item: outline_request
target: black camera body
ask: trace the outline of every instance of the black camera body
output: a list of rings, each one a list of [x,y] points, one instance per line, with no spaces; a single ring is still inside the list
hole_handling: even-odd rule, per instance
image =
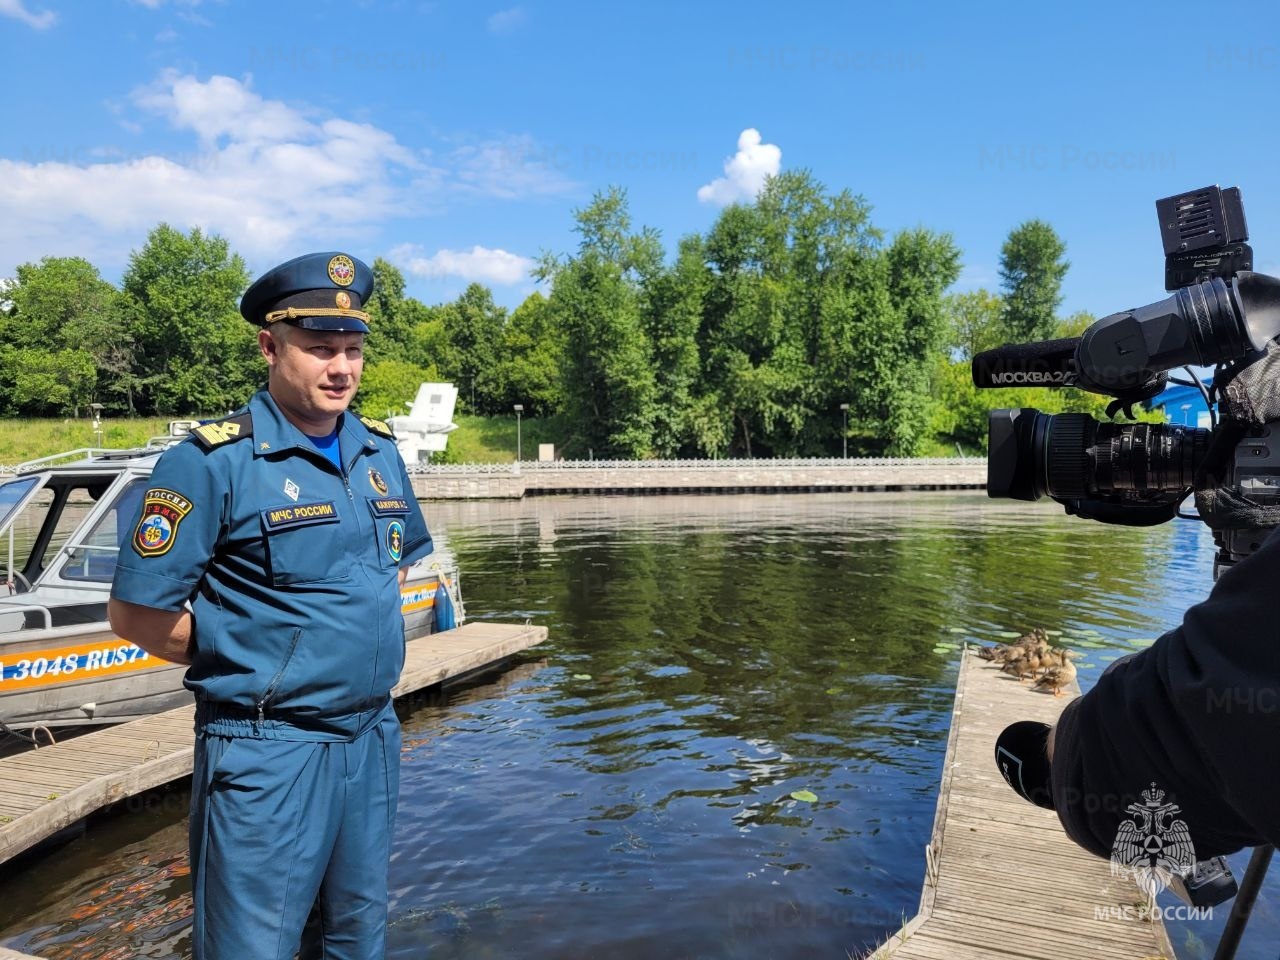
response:
[[[1239,189],[1211,186],[1156,201],[1166,262],[1167,299],[1101,318],[1076,338],[1004,346],[975,356],[972,366],[973,382],[980,388],[1025,385],[1078,388],[1112,397],[1109,417],[1161,393],[1170,380],[1168,371],[1181,366],[1200,390],[1212,415],[1213,429],[1164,424],[1101,422],[1085,414],[1044,414],[1032,408],[992,410],[989,416],[988,496],[1036,501],[1047,496],[1063,504],[1068,513],[1111,523],[1148,526],[1172,519],[1185,499],[1194,492],[1201,518],[1213,528],[1219,549],[1215,571],[1248,555],[1280,520],[1280,343],[1280,279],[1251,271],[1253,261]],[[1216,366],[1211,391],[1201,383],[1192,366]]]

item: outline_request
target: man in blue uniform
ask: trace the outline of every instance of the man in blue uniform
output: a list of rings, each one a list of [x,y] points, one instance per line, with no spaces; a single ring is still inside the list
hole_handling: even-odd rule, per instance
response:
[[[400,733],[390,694],[404,662],[404,638],[399,589],[408,566],[431,551],[432,541],[387,426],[346,411],[360,381],[372,273],[364,263],[340,252],[301,256],[266,273],[243,295],[241,313],[259,326],[258,344],[269,369],[267,385],[237,414],[201,427],[158,460],[128,546],[121,550],[109,611],[113,629],[151,653],[190,666],[184,682],[198,701],[190,834],[194,905],[193,952],[197,960],[291,958],[301,948],[303,958],[382,958],[385,951],[389,846],[397,803]]]

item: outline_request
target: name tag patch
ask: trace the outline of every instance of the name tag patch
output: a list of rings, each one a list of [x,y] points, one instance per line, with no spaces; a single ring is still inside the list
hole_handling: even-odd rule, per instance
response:
[[[401,497],[386,497],[368,500],[375,515],[380,517],[390,515],[401,515],[410,512],[406,499]]]
[[[311,503],[281,506],[263,511],[262,515],[267,528],[272,530],[317,523],[336,522],[339,518],[334,501],[326,501]]]

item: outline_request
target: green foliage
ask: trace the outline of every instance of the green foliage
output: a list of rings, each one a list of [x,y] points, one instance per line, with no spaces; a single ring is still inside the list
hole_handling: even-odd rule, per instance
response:
[[[947,297],[945,306],[948,317],[947,343],[948,353],[953,359],[972,360],[976,354],[999,346],[1006,342],[1003,332],[1003,302],[999,297],[984,289],[954,294]]]
[[[499,345],[506,319],[506,311],[494,303],[491,292],[481,284],[471,283],[457,299],[436,309],[433,316],[441,328],[431,347],[437,354],[434,359],[442,377],[455,383],[459,389],[459,397],[471,413],[500,413],[504,389],[498,377],[497,364]],[[417,352],[415,359],[422,359],[422,354]]]
[[[96,399],[100,369],[108,383],[126,367],[130,354],[127,339],[118,332],[118,295],[114,288],[100,277],[96,268],[81,258],[45,258],[38,264],[20,264],[13,282],[6,292],[10,307],[0,318],[0,371],[11,388],[0,401],[0,409],[9,414],[45,414],[68,412],[78,416],[81,406]]]
[[[367,362],[386,360],[407,361],[411,352],[414,322],[421,317],[405,296],[405,280],[401,271],[385,259],[377,257],[371,267],[374,277],[374,290],[369,302],[364,306],[370,317],[370,331],[366,338],[365,353]]]
[[[711,280],[702,239],[694,235],[682,239],[674,266],[654,274],[642,293],[642,319],[651,346],[655,385],[653,447],[658,456],[671,457],[677,454],[690,436],[695,388],[701,371],[697,337],[705,300]]]
[[[77,410],[89,402],[97,376],[93,358],[85,352],[68,349],[53,351],[31,348],[7,351],[4,358],[4,380],[12,385],[11,401],[16,408],[46,415],[65,410]]]
[[[245,402],[264,377],[256,341],[256,329],[238,314],[237,300],[250,281],[242,258],[230,251],[227,241],[215,235],[205,236],[197,227],[186,235],[163,223],[152,230],[142,249],[133,253],[122,281],[122,318],[125,331],[136,346],[135,374],[138,391],[135,401],[139,409],[165,414],[188,412],[209,415],[229,410]]]
[[[9,311],[0,321],[0,340],[15,347],[46,349],[54,345],[66,345],[66,335],[88,319],[108,314],[113,308],[115,289],[101,278],[96,268],[86,260],[76,257],[63,258],[45,257],[38,266],[27,262],[17,267],[14,285],[4,293],[12,305]]]
[[[563,331],[555,321],[554,312],[548,300],[540,292],[534,292],[512,313],[501,333],[493,376],[496,406],[501,413],[510,412],[516,403],[523,404],[529,417],[550,416],[560,411],[565,403],[561,377],[565,353],[565,339]]]
[[[412,402],[422,382],[438,382],[438,375],[434,367],[423,367],[401,360],[384,360],[366,364],[354,406],[366,415],[380,419],[408,413],[405,404]]]
[[[1093,319],[1084,313],[1056,322],[1065,249],[1049,225],[1032,220],[1011,231],[1002,251],[1002,298],[983,290],[946,296],[959,271],[959,254],[950,236],[918,228],[888,238],[872,224],[868,202],[846,190],[832,193],[803,169],[771,178],[754,202],[726,207],[705,234],[684,236],[669,263],[655,230],[633,228],[626,192],[613,186],[576,212],[577,250],[563,259],[544,254],[537,273],[550,290],[530,295],[510,316],[481,284],[471,284],[456,300],[431,307],[405,294],[405,274],[384,258],[375,259],[366,365],[357,404],[376,417],[399,413],[422,381],[447,380],[458,386],[462,411],[492,415],[479,434],[505,430],[515,404],[523,404],[527,423],[555,424],[551,440],[567,456],[623,457],[835,455],[847,444],[852,455],[911,455],[985,445],[987,408],[1002,403],[1101,412],[1106,398],[1037,391],[976,392],[969,381],[968,359],[1003,342],[1076,335]],[[243,262],[220,237],[158,225],[132,256],[118,292],[83,258],[52,258],[19,267],[0,305],[0,374],[11,387],[0,396],[0,415],[78,413],[89,402],[105,403],[108,412],[216,415],[241,404],[266,376],[253,327],[241,320],[235,303],[249,280]]]
[[[433,457],[433,463],[497,463],[514,461],[517,448],[517,422],[513,413],[488,417],[463,415],[455,418],[458,428],[450,434],[445,454]],[[524,461],[537,459],[539,443],[549,443],[555,446],[557,456],[578,456],[571,449],[575,442],[574,426],[567,416],[560,415],[549,417],[523,417],[519,431]],[[586,457],[586,449],[582,448],[581,457]]]
[[[561,264],[546,258],[539,273],[554,282],[550,302],[553,320],[565,333],[563,381],[566,411],[579,428],[579,442],[598,457],[637,458],[649,455],[653,447],[656,392],[651,347],[643,325],[641,283],[660,270],[660,249],[652,232],[631,233],[625,193],[615,187],[604,193],[597,193],[588,207],[575,212],[580,240],[579,252]]]
[[[958,253],[949,237],[922,230],[907,231],[885,247],[882,234],[871,225],[868,203],[846,191],[832,195],[806,171],[771,177],[754,205],[727,207],[708,235],[705,248],[711,274],[698,340],[704,359],[703,401],[695,404],[690,422],[698,444],[706,454],[783,455],[832,454],[842,449],[840,403],[850,403],[850,449],[861,453],[912,452],[925,442],[928,417],[927,371],[929,360],[944,340],[945,316],[940,295],[958,274]],[[725,435],[735,438],[729,448],[721,445]]]
[[[1061,301],[1061,283],[1070,265],[1064,258],[1066,247],[1049,224],[1033,219],[1020,225],[1010,233],[1002,249],[1000,275],[1004,292],[1003,333],[1009,342],[1023,342],[1050,339],[1056,326],[1055,312]]]

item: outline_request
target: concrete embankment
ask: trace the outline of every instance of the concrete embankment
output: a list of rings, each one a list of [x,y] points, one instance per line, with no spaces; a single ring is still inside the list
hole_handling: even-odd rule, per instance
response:
[[[948,490],[983,489],[986,479],[986,459],[972,458],[900,459],[686,460],[656,461],[570,461],[467,465],[418,465],[409,467],[415,493],[419,499],[517,499],[525,496],[579,494],[656,494]]]

